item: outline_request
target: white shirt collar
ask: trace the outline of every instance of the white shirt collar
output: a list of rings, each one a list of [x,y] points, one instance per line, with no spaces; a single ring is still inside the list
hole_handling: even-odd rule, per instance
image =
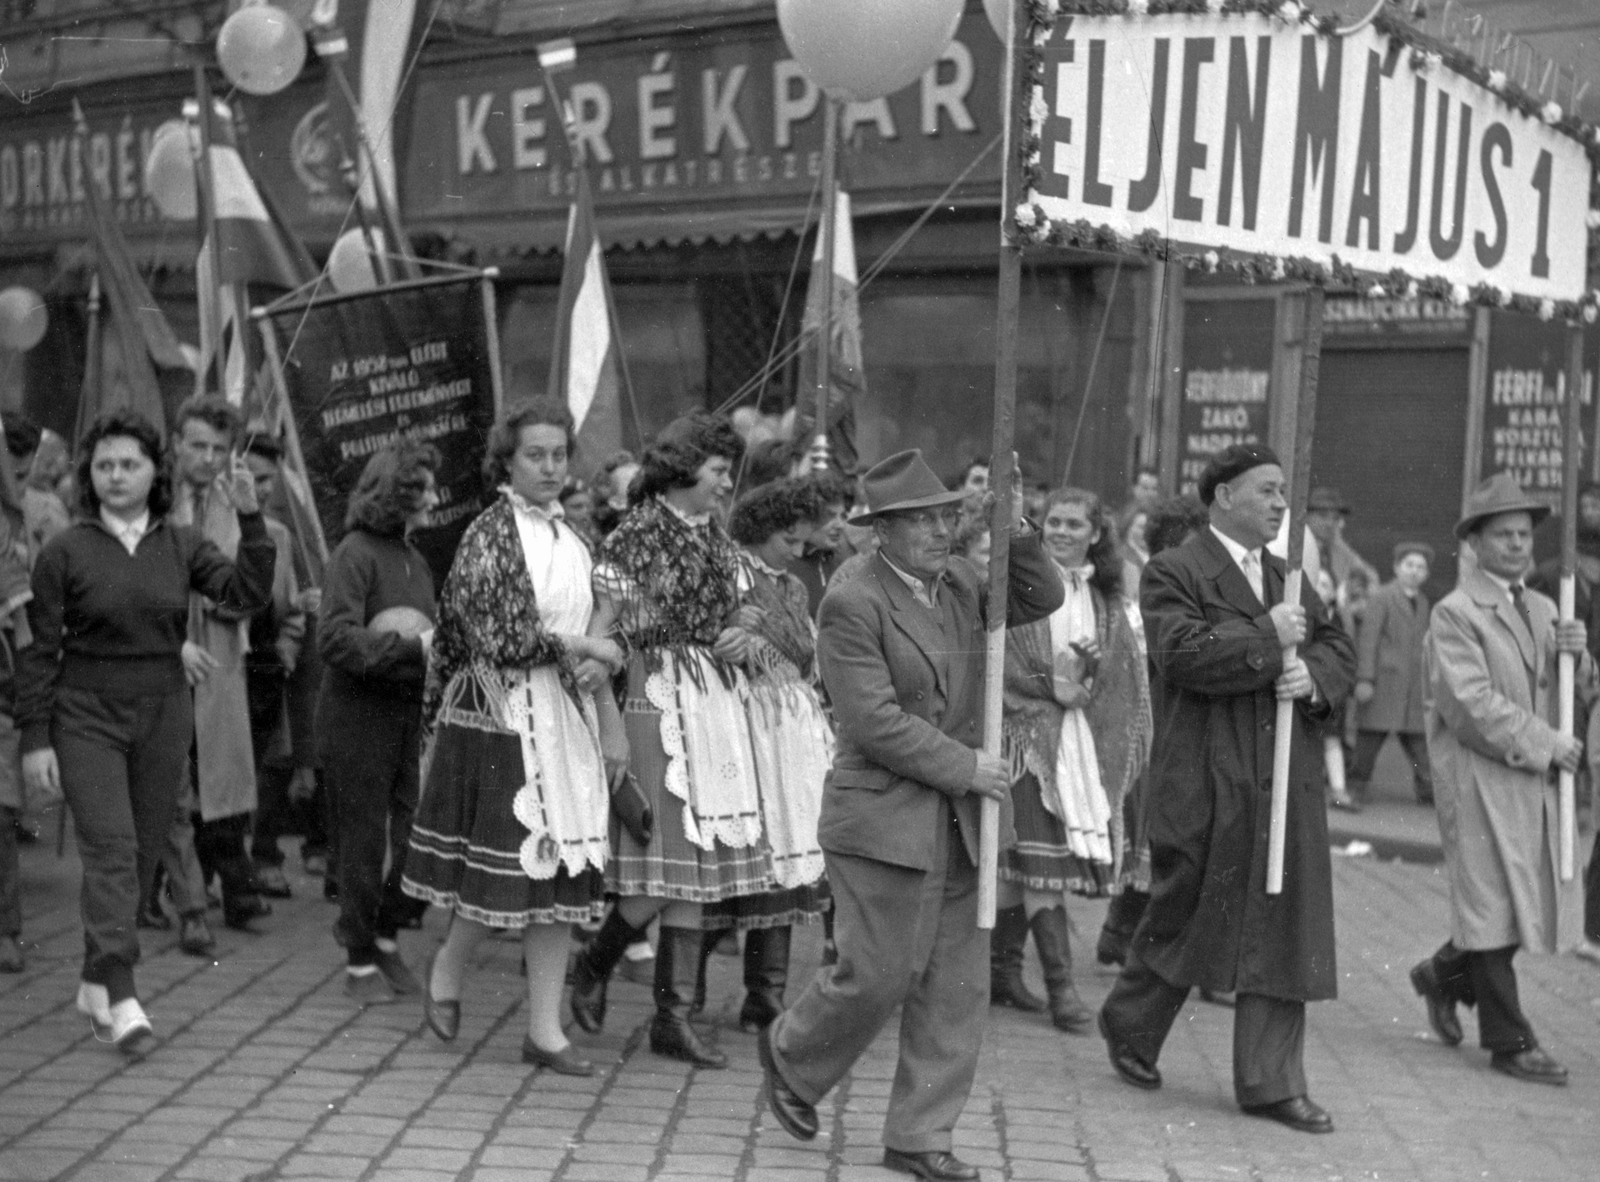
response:
[[[1479,573],[1488,579],[1505,593],[1509,600],[1511,593],[1512,581],[1499,576],[1479,567]],[[1525,587],[1525,583],[1518,579],[1518,585]]]
[[[917,601],[924,606],[933,609],[937,607],[937,593],[939,578],[927,583],[903,570],[888,558],[880,549],[878,553],[895,574],[903,581],[912,592]]]
[[[110,514],[102,504],[99,513],[100,521],[131,555],[135,553],[138,544],[148,530],[150,519],[148,508],[132,521],[126,521]]]
[[[1234,562],[1243,569],[1245,556],[1253,556],[1259,564],[1261,558],[1261,548],[1252,549],[1245,547],[1219,530],[1213,525],[1209,525],[1210,530],[1221,542]]]
[[[525,498],[518,494],[508,484],[499,486],[498,491],[507,497],[516,510],[547,521],[563,519],[565,515],[564,506],[559,499],[554,499],[545,505],[540,505]]]
[[[708,524],[711,519],[710,511],[701,514],[689,515],[680,509],[665,497],[660,497],[660,501],[670,512],[686,524],[692,527],[700,527]]]

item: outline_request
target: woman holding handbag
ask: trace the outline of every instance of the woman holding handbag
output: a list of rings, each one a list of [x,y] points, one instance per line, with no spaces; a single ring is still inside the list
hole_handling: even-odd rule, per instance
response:
[[[999,910],[991,942],[991,1002],[1036,1011],[1046,1007],[1024,987],[1021,973],[1024,943],[1031,928],[1043,968],[1052,1022],[1063,1031],[1086,1034],[1094,1018],[1073,985],[1065,894],[1101,896],[1117,892],[1133,862],[1124,828],[1124,800],[1148,760],[1152,723],[1146,664],[1123,601],[1122,568],[1113,531],[1098,496],[1085,490],[1067,488],[1050,495],[1041,532],[1044,548],[1058,568],[1066,594],[1063,604],[1050,618],[1010,631],[1006,650],[1004,744],[1017,778],[1012,789],[1018,842],[1000,862]]]
[[[612,623],[595,612],[588,546],[565,520],[560,499],[574,440],[573,417],[558,401],[541,400],[514,407],[490,436],[483,473],[500,498],[467,528],[443,590],[425,706],[424,784],[407,854],[404,892],[452,911],[450,928],[424,983],[428,1026],[446,1042],[457,1036],[467,956],[488,931],[521,930],[529,994],[522,1061],[568,1075],[592,1075],[594,1065],[576,1055],[561,1029],[559,1013],[572,923],[600,919],[609,846],[607,773],[624,769],[626,746],[609,676],[622,665],[621,648],[601,635]]]

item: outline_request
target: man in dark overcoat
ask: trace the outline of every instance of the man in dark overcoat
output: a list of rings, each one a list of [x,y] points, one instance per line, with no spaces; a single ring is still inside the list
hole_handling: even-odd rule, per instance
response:
[[[950,555],[963,492],[948,492],[916,450],[882,460],[863,479],[867,511],[851,520],[874,528],[881,545],[854,579],[832,582],[820,608],[818,662],[838,728],[833,764],[825,786],[818,831],[835,905],[836,963],[824,969],[762,1037],[760,1049],[772,1112],[791,1135],[809,1141],[819,1129],[815,1106],[865,1051],[898,1007],[902,1007],[899,1063],[889,1097],[884,1129],[885,1166],[939,1182],[978,1178],[978,1172],[952,1154],[952,1131],[973,1084],[988,1002],[989,933],[977,927],[979,804],[986,797],[1009,803],[1009,764],[978,749],[982,741],[987,586],[970,563]],[[1019,507],[1010,550],[1008,622],[1022,625],[1049,616],[1064,600],[1061,583]],[[1008,844],[1009,810],[1002,810],[1001,846]]]
[[[1394,579],[1371,593],[1356,631],[1357,677],[1355,688],[1357,735],[1348,774],[1350,798],[1342,804],[1336,796],[1334,804],[1359,809],[1365,799],[1379,753],[1391,733],[1397,737],[1412,768],[1415,797],[1420,804],[1433,805],[1433,789],[1425,736],[1423,646],[1432,608],[1423,590],[1435,555],[1432,547],[1422,542],[1400,542],[1394,549]]]
[[[1130,1084],[1152,1090],[1162,1083],[1156,1064],[1164,1040],[1192,987],[1237,994],[1234,1029],[1235,1096],[1243,1109],[1309,1133],[1332,1131],[1331,1118],[1308,1098],[1302,1060],[1306,1001],[1333,998],[1336,992],[1331,865],[1320,777],[1322,747],[1316,723],[1342,707],[1355,673],[1353,648],[1341,628],[1321,611],[1307,583],[1298,603],[1284,603],[1285,565],[1264,550],[1286,514],[1284,474],[1274,453],[1259,445],[1235,445],[1215,456],[1200,479],[1200,498],[1209,506],[1210,526],[1151,560],[1142,576],[1141,605],[1149,646],[1155,733],[1149,777],[1149,820],[1152,869],[1151,901],[1133,938],[1126,964],[1100,1015],[1114,1069]],[[1295,701],[1283,889],[1277,896],[1265,893],[1276,710],[1280,698]],[[1285,664],[1283,648],[1299,644],[1296,660]]]

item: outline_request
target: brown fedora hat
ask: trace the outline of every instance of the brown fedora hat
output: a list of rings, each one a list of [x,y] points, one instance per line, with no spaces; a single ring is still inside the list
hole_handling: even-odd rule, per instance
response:
[[[924,460],[920,449],[912,449],[893,454],[866,471],[861,482],[867,509],[849,519],[850,525],[862,525],[888,512],[938,506],[962,501],[967,494],[949,490]]]
[[[1506,471],[1487,477],[1477,485],[1467,499],[1462,517],[1453,531],[1458,539],[1465,539],[1481,521],[1498,514],[1521,511],[1530,513],[1535,526],[1551,513],[1550,506],[1524,493],[1513,477]]]
[[[1349,502],[1338,489],[1332,486],[1317,486],[1310,491],[1306,511],[1328,511],[1349,515],[1351,508]]]

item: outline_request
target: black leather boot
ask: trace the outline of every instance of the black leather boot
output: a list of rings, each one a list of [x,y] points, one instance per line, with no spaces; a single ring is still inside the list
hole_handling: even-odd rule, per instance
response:
[[[740,1028],[747,1033],[760,1033],[782,1013],[790,958],[792,928],[786,925],[767,929],[756,929],[746,932],[744,954],[744,982],[747,992],[739,1017]]]
[[[698,1016],[705,1010],[707,999],[707,970],[709,960],[724,935],[723,929],[704,931],[699,953],[695,987],[692,1003],[689,1012],[691,1016]]]
[[[991,972],[990,1005],[1009,1005],[1025,1012],[1036,1013],[1046,1009],[1045,1000],[1032,993],[1023,980],[1024,951],[1029,928],[1025,908],[1020,905],[998,910],[991,934]]]
[[[1149,901],[1149,893],[1128,888],[1111,899],[1106,918],[1100,933],[1097,945],[1097,960],[1104,965],[1124,965],[1133,934]]]
[[[1057,1028],[1073,1034],[1087,1034],[1093,1023],[1094,1015],[1077,994],[1071,975],[1072,964],[1067,917],[1064,908],[1054,907],[1035,913],[1030,923],[1043,969],[1052,1021]]]
[[[624,919],[619,908],[613,908],[596,934],[574,959],[570,1005],[570,1011],[577,1025],[587,1033],[596,1034],[602,1030],[605,1018],[607,985],[611,974],[627,947],[638,938],[641,929],[636,929]]]
[[[672,928],[662,925],[657,952],[654,991],[656,1011],[649,1030],[650,1049],[653,1053],[707,1068],[722,1068],[727,1066],[726,1056],[702,1042],[690,1023],[688,1013],[692,998],[700,950],[704,942],[703,933],[696,929]]]

